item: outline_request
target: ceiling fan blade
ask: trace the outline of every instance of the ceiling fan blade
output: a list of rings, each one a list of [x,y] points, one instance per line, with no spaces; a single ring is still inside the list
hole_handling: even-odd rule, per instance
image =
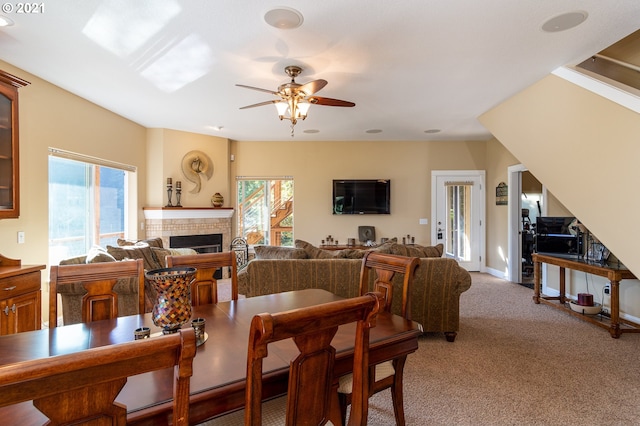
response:
[[[271,101],[267,101],[259,103],[246,106],[242,107],[239,108],[241,109],[246,109],[261,106],[273,104],[280,102],[282,101],[280,100],[273,100]]]
[[[315,80],[302,85],[298,89],[298,91],[302,91],[303,92],[308,96],[309,96],[319,91],[327,85],[328,83],[326,80],[320,79],[319,80]]]
[[[330,98],[320,97],[313,96],[307,99],[311,104],[329,106],[349,107],[353,107],[356,105],[353,102]]]
[[[279,95],[278,92],[276,92],[271,90],[259,88],[256,87],[239,84],[236,84],[236,86],[245,88],[259,91],[264,92],[275,95]]]

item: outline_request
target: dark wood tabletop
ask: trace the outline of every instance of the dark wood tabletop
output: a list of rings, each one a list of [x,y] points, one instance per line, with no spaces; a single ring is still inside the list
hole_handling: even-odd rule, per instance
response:
[[[317,289],[308,289],[194,307],[192,316],[206,318],[207,341],[198,348],[194,363],[194,372],[191,380],[190,423],[196,424],[216,415],[242,407],[244,403],[247,347],[250,321],[255,314],[266,312],[278,312],[311,306],[341,299],[332,293]],[[143,314],[84,324],[79,324],[0,337],[0,363],[5,364],[66,353],[133,340],[133,330],[143,326],[150,327],[153,334],[161,330],[153,325],[150,314]],[[132,376],[116,400],[128,406],[128,423],[154,425],[164,423],[171,412],[172,384],[172,369]],[[378,317],[376,327],[371,330],[369,363],[374,364],[400,355],[415,352],[418,347],[418,325],[395,315],[381,313]],[[270,347],[264,366],[264,398],[286,393],[289,361],[296,352],[293,342],[283,341]],[[42,425],[47,419],[29,402],[0,408],[3,424]],[[332,342],[338,353],[334,372],[339,375],[351,372],[354,326],[343,326]]]

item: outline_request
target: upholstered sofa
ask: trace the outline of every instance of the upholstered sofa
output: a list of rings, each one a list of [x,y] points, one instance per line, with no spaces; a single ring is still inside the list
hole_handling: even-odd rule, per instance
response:
[[[358,295],[361,263],[365,250],[351,250],[333,251],[321,250],[307,243],[297,240],[295,248],[255,247],[256,255],[238,275],[239,293],[249,297],[308,288],[322,288],[343,297],[353,297]],[[471,287],[471,275],[454,260],[442,257],[442,246],[430,247],[408,246],[391,243],[371,249],[388,253],[420,257],[420,264],[416,271],[411,294],[411,315],[413,320],[421,324],[423,332],[438,332],[444,333],[448,341],[453,341],[459,329],[459,299],[462,293]],[[394,279],[394,297],[392,311],[399,314],[400,310],[402,278],[397,275]]]
[[[143,259],[144,267],[146,271],[166,267],[165,256],[174,255],[197,254],[194,249],[179,249],[163,248],[161,238],[137,241],[118,240],[118,245],[104,248],[97,246],[92,247],[87,254],[73,257],[60,261],[59,265],[84,264],[123,261],[139,259]],[[80,282],[72,285],[66,285],[57,289],[60,295],[64,325],[81,323],[81,300],[86,291]],[[120,316],[138,314],[138,290],[137,277],[119,279],[113,288],[118,295],[118,312]],[[145,282],[145,311],[150,312],[153,306],[155,297],[155,291],[148,282]]]

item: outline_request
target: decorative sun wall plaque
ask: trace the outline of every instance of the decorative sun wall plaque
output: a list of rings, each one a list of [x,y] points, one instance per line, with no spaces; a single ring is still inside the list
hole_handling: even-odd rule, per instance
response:
[[[189,192],[194,193],[199,193],[202,186],[202,179],[205,178],[208,180],[212,177],[213,171],[213,165],[209,156],[201,151],[194,150],[187,153],[182,160],[182,170],[186,179],[195,184],[195,187]]]
[[[508,186],[504,182],[500,182],[496,188],[496,205],[507,205],[508,203]]]

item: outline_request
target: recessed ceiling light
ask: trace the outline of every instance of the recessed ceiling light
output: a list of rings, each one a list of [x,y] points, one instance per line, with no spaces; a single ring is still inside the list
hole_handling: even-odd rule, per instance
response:
[[[562,14],[554,17],[546,21],[541,27],[543,31],[548,32],[557,32],[564,31],[577,26],[586,20],[589,14],[585,11],[575,11]]]
[[[441,132],[441,130],[439,129],[427,129],[429,130],[425,130],[424,133],[431,134],[433,134]]]
[[[374,134],[380,133],[383,131],[380,129],[370,129],[365,131],[367,132],[365,133]]]
[[[9,18],[4,16],[0,16],[0,27],[11,26],[15,25],[14,24],[14,22]]]
[[[297,28],[302,25],[304,19],[301,13],[294,9],[285,7],[278,7],[267,12],[264,16],[265,21],[272,26],[279,29],[292,29]]]
[[[308,130],[304,130],[303,132],[308,134],[312,134],[319,133],[320,131],[316,129],[306,129]]]

